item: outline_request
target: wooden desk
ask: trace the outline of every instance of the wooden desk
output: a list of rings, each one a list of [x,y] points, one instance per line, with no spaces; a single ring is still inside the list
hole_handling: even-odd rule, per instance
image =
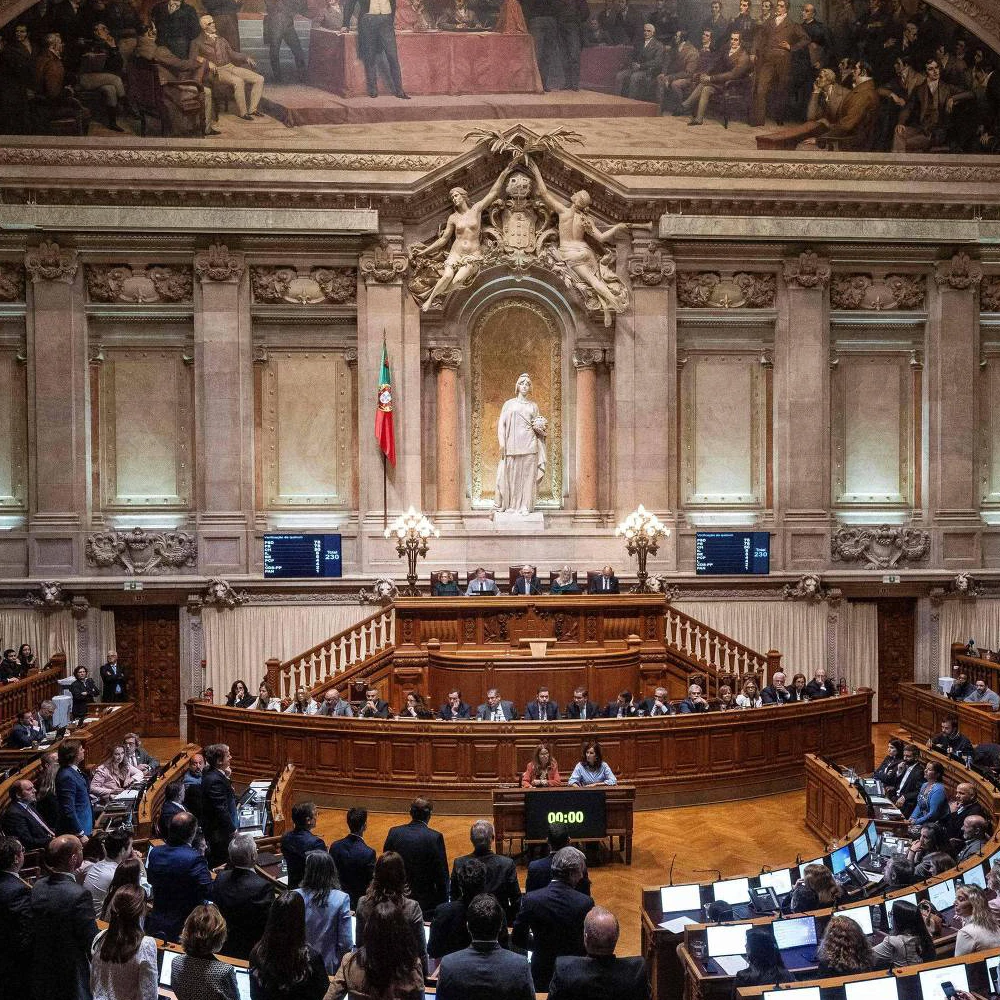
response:
[[[545,838],[527,839],[525,825],[525,798],[543,789],[527,789],[518,787],[493,790],[493,819],[499,853],[507,853],[506,846],[512,854],[515,841],[525,844],[539,844],[545,842]],[[634,786],[620,785],[602,786],[606,803],[606,836],[598,839],[618,840],[618,850],[624,854],[625,864],[631,865],[632,855],[634,809],[636,790]],[[575,789],[565,785],[543,791],[561,792]]]
[[[832,767],[813,754],[808,754],[805,759],[806,791],[806,826],[826,844],[844,838],[850,839],[855,831],[867,824],[869,818],[867,805],[861,793],[847,782],[838,770]]]
[[[197,753],[201,752],[201,746],[189,743],[178,754],[164,772],[151,786],[147,787],[138,806],[136,840],[146,840],[154,836],[165,796],[167,786],[174,781],[181,779],[187,771],[190,760]]]
[[[930,685],[905,682],[899,684],[901,726],[921,743],[940,732],[940,724],[944,719],[958,718],[960,731],[975,744],[986,743],[1000,743],[1000,714],[976,705],[953,701],[935,691]]]

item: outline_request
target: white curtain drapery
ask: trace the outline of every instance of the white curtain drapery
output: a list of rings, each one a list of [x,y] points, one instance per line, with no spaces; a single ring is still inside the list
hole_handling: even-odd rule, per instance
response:
[[[38,665],[43,666],[56,651],[66,653],[68,667],[70,671],[77,665],[77,657],[74,622],[71,613],[68,609],[46,612],[28,609],[0,609],[0,636],[3,644],[1,649],[12,648],[16,651],[22,643],[29,643],[34,651]]]
[[[977,646],[994,650],[1000,649],[1000,599],[978,599],[974,600],[948,600],[941,603],[939,623],[940,657],[938,665],[938,676],[950,676],[951,643],[956,642],[966,643],[973,638]]]
[[[878,632],[877,605],[873,602],[862,602],[846,601],[839,608],[842,625],[839,633],[838,662],[836,666],[836,679],[845,678],[851,691],[861,687],[869,687],[878,692]],[[873,701],[873,718],[877,722],[878,698]]]

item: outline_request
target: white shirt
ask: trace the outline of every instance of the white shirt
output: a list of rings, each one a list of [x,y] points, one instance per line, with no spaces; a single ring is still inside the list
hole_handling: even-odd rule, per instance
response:
[[[372,14],[390,15],[392,11],[389,0],[370,0],[369,13]]]

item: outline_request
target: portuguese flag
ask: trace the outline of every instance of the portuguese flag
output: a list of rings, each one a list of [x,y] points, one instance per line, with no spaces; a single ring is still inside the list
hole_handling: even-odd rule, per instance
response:
[[[393,416],[393,401],[391,379],[386,343],[384,339],[381,361],[375,420],[375,434],[379,447],[390,464],[395,467],[395,446]]]

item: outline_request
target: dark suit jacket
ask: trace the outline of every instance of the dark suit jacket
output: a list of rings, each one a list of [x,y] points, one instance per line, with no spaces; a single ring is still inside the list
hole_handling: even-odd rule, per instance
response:
[[[439,710],[439,716],[442,720],[451,721],[454,719],[469,719],[471,715],[471,710],[470,706],[461,701],[457,712],[453,712],[450,703],[441,706]]]
[[[901,778],[896,790],[896,798],[903,797],[905,800],[902,810],[907,817],[915,808],[924,779],[924,766],[921,762],[911,768],[908,775]]]
[[[442,833],[429,828],[425,823],[412,820],[408,824],[394,827],[389,830],[383,850],[397,851],[403,858],[412,898],[418,902],[425,917],[429,916],[437,905],[447,900],[449,881],[446,850]]]
[[[945,754],[971,754],[973,750],[973,743],[963,734],[956,732],[946,737],[943,733],[939,733],[932,737],[930,741],[932,747]]]
[[[177,814],[188,811],[186,805],[173,801],[166,801],[162,807],[157,826],[159,836],[166,841],[168,834],[170,821]],[[185,791],[185,799],[187,794]]]
[[[518,716],[515,708],[513,702],[501,699],[500,705],[503,711],[504,716],[507,721],[516,720]],[[481,721],[490,721],[491,710],[487,702],[477,707],[476,718]]]
[[[215,768],[207,768],[203,771],[202,782],[201,824],[216,864],[226,860],[228,845],[237,827],[237,802],[231,780],[222,772]]]
[[[109,661],[100,667],[100,675],[103,685],[102,699],[106,702],[125,701],[127,697],[127,683],[124,671],[120,664],[112,665]]]
[[[323,840],[305,829],[294,829],[281,836],[281,850],[287,866],[288,885],[290,889],[298,888],[304,874],[306,855],[312,851],[326,851],[327,847]]]
[[[537,700],[533,700],[527,704],[525,709],[524,718],[533,721],[542,721],[541,716],[541,707]],[[545,719],[551,721],[559,718],[558,704],[550,700],[545,706]]]
[[[227,939],[222,952],[229,957],[248,959],[251,950],[263,935],[266,923],[275,894],[272,884],[254,871],[246,869],[222,871],[215,880],[212,887],[212,898],[227,923]]]
[[[974,801],[950,813],[944,823],[947,834],[950,839],[962,839],[962,826],[966,817],[971,816],[986,816],[978,801]]]
[[[438,905],[431,922],[427,949],[428,957],[440,960],[445,956],[462,950],[470,946],[471,938],[467,926],[465,901],[456,900]],[[505,923],[500,929],[498,940],[501,948],[509,948],[509,933],[508,928]]]
[[[70,766],[60,768],[56,776],[55,785],[59,808],[59,822],[57,833],[77,834],[82,833],[89,836],[93,829],[93,814],[87,779],[77,768]]]
[[[644,959],[640,957],[618,958],[612,956],[588,957],[561,957],[556,961],[555,970],[549,989],[549,1000],[645,1000],[651,995]]]
[[[344,26],[350,25],[350,20],[356,10],[359,22],[362,15],[368,14],[370,10],[370,0],[348,0],[344,7]],[[396,0],[390,0],[390,9],[394,16],[396,9]]]
[[[387,719],[389,716],[389,707],[388,703],[380,699],[376,699],[375,708],[375,712],[370,712],[366,701],[360,710],[356,713],[358,717],[365,718],[376,718]]]
[[[22,844],[27,852],[46,847],[51,840],[51,836],[26,810],[22,805],[12,802],[3,814],[0,824],[5,835],[16,837]]]
[[[787,689],[783,692],[777,691],[773,685],[769,685],[761,689],[761,699],[764,704],[783,704],[791,700],[791,696]]]
[[[24,749],[31,746],[32,742],[38,741],[39,743],[44,737],[44,732],[40,729],[27,726],[22,723],[17,723],[12,728],[7,740],[7,746],[16,749]]]
[[[78,884],[74,876],[67,874],[54,874],[36,879],[31,892],[31,912],[34,934],[34,945],[31,975],[34,1000],[47,1000],[57,997],[61,1000],[90,1000],[90,948],[97,931],[92,893]]]
[[[638,64],[639,69],[654,77],[660,72],[665,52],[663,44],[654,37],[647,43],[643,38],[638,41],[632,55],[633,62]]]
[[[145,933],[176,942],[187,917],[196,906],[212,898],[212,878],[205,859],[201,852],[188,845],[173,846],[165,845],[152,848],[147,859],[147,876],[153,892],[153,908],[146,920]]]
[[[99,693],[95,682],[89,677],[82,681],[76,678],[68,689],[73,699],[72,708],[72,717],[77,718],[82,718],[86,716],[88,706],[96,701]]]
[[[551,870],[552,854],[530,862],[528,868],[525,887],[525,894],[546,887],[552,879]],[[577,891],[587,896],[591,896],[591,884],[588,876],[585,876],[577,886]]]
[[[527,583],[522,576],[518,576],[511,587],[510,593],[514,595],[538,595],[541,593],[537,575],[531,578]]]
[[[821,685],[814,679],[806,683],[805,694],[809,699],[814,700],[819,698],[836,696],[837,692],[832,680],[827,679],[825,684]]]
[[[603,715],[607,718],[618,718],[619,707],[617,700],[608,704],[605,708]],[[622,717],[634,717],[637,713],[634,703],[623,709]]]
[[[356,910],[358,901],[366,892],[373,876],[376,857],[376,853],[361,837],[354,834],[348,836],[331,844],[329,851],[335,862],[340,879],[342,889],[350,896],[351,910]]]
[[[588,720],[600,717],[604,714],[599,705],[588,700],[586,716]],[[580,719],[580,708],[574,701],[568,704],[564,714],[564,718],[578,720]]]
[[[157,39],[160,44],[166,46],[180,59],[187,59],[190,45],[202,32],[197,11],[187,3],[182,2],[180,8],[173,14],[169,14],[167,0],[163,0],[152,8],[151,19],[157,29]]]
[[[3,945],[0,949],[0,981],[11,999],[29,998],[31,965],[23,959],[31,952],[33,942],[33,924],[31,912],[31,888],[16,875],[0,871],[0,941]]]
[[[585,955],[583,929],[585,916],[595,904],[592,898],[581,893],[564,882],[555,879],[545,887],[524,896],[513,929],[512,941],[515,945],[532,951],[531,969],[536,991],[543,992],[548,990],[556,959],[564,955]]]
[[[620,589],[617,577],[613,576],[609,578],[610,588],[607,592],[604,589],[604,576],[598,576],[590,580],[588,592],[592,594],[603,593],[619,593]]]
[[[655,696],[651,696],[644,699],[640,702],[638,707],[644,712],[646,716],[653,716],[656,705],[656,700]],[[666,711],[660,710],[655,711],[657,716],[674,714],[668,699],[666,703],[663,707]]]
[[[486,870],[485,892],[492,894],[504,909],[508,925],[512,923],[520,904],[521,892],[515,863],[512,858],[489,851],[481,853],[474,853],[456,858],[453,867],[451,878],[452,898],[457,899],[460,893],[458,874],[467,863],[474,859],[482,863]]]
[[[492,1000],[534,1000],[535,990],[531,972],[525,957],[503,949],[495,942],[475,942],[464,950],[447,955],[442,959],[437,988],[437,1000],[469,1000],[476,997],[488,997]]]

